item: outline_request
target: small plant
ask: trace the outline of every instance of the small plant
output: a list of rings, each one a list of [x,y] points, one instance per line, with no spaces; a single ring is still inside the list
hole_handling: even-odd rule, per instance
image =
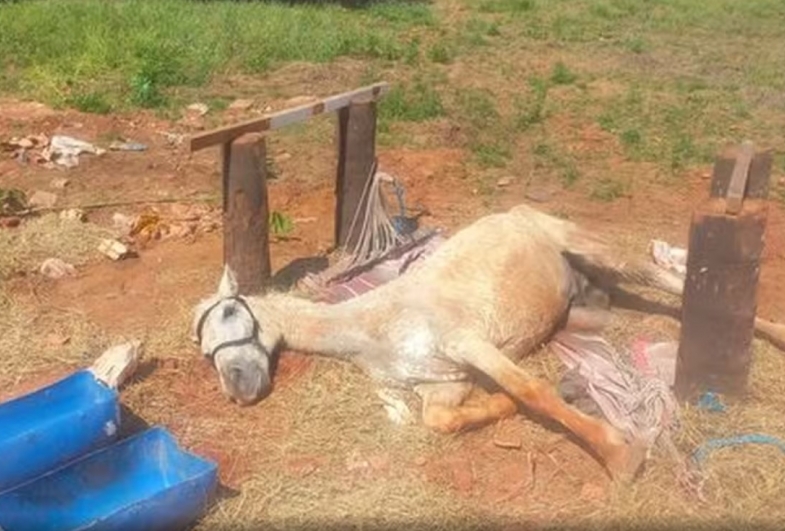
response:
[[[545,103],[548,91],[548,83],[543,79],[538,77],[534,77],[529,80],[529,84],[532,89],[532,97],[525,105],[519,98],[515,103],[517,110],[515,120],[515,128],[519,131],[523,131],[535,124],[543,122],[546,116],[545,109]]]
[[[627,129],[621,133],[620,138],[623,144],[628,147],[632,147],[640,145],[642,141],[642,135],[638,129]]]
[[[452,62],[454,57],[454,51],[449,46],[442,42],[438,42],[429,49],[428,54],[429,59],[433,62],[443,64],[448,64]]]
[[[535,0],[487,0],[480,4],[479,9],[480,12],[491,13],[520,13],[530,11],[536,8]]]
[[[152,78],[141,74],[137,74],[131,80],[131,99],[132,103],[144,108],[152,108],[161,106],[165,103],[165,98]]]
[[[291,218],[287,215],[277,211],[272,211],[270,215],[269,226],[273,235],[279,237],[285,237],[293,230],[294,224]]]
[[[88,92],[86,93],[76,93],[66,98],[65,103],[70,106],[82,112],[97,114],[107,114],[112,111],[112,106],[106,99],[104,94],[97,92]]]
[[[387,120],[396,120],[418,122],[424,121],[442,116],[445,112],[441,99],[437,91],[431,86],[421,81],[415,81],[411,86],[395,86],[380,103],[380,113],[383,123]]]
[[[563,183],[566,188],[570,187],[576,183],[580,177],[580,173],[574,164],[569,160],[565,165],[562,172],[561,178]]]
[[[625,188],[622,182],[616,180],[604,179],[599,181],[589,196],[593,199],[605,202],[611,202],[625,195]]]
[[[555,85],[568,85],[574,83],[577,79],[578,76],[570,70],[563,62],[559,61],[554,65],[550,79]]]
[[[501,142],[489,142],[487,143],[478,143],[472,146],[472,150],[477,158],[477,162],[483,167],[495,167],[497,168],[504,167],[511,156],[510,148]]]
[[[640,54],[646,51],[647,47],[646,41],[640,37],[636,37],[629,40],[625,43],[628,50],[636,54]]]

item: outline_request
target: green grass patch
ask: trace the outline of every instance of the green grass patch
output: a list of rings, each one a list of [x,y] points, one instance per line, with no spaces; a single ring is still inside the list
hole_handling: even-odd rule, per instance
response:
[[[551,73],[550,80],[553,84],[560,85],[568,85],[572,84],[577,80],[578,76],[569,69],[563,62],[559,61],[554,66]]]
[[[416,64],[419,53],[418,39],[402,36],[408,28],[433,26],[435,19],[428,4],[409,2],[374,3],[366,9],[348,10],[333,4],[305,4],[289,5],[273,2],[194,2],[186,0],[121,0],[110,2],[96,0],[42,1],[16,3],[0,6],[0,56],[4,73],[4,85],[15,86],[27,95],[50,103],[71,105],[94,112],[125,106],[159,107],[167,103],[169,88],[179,86],[200,87],[218,75],[234,72],[247,73],[263,72],[289,61],[328,62],[343,55]],[[79,85],[87,80],[92,84],[88,92]]]
[[[423,80],[419,79],[408,84],[402,83],[394,85],[390,91],[381,101],[379,105],[380,120],[383,124],[398,121],[420,122],[440,117],[446,113],[440,95],[433,85]]]

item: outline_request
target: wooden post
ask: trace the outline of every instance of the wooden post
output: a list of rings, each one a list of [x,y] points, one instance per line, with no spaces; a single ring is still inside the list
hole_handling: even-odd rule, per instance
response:
[[[224,260],[236,274],[241,294],[251,294],[259,292],[271,275],[268,228],[269,224],[268,201],[266,182],[266,149],[264,137],[259,133],[248,133],[229,143],[224,144],[222,149],[224,201]]]
[[[721,155],[715,162],[709,199],[696,210],[691,223],[687,265],[687,275],[682,305],[682,322],[680,344],[677,361],[675,389],[680,398],[688,399],[705,390],[729,394],[742,394],[746,388],[757,304],[757,288],[766,222],[768,189],[772,158],[770,152],[754,153],[751,143],[744,143],[741,148]]]
[[[336,245],[350,247],[356,243],[364,221],[365,206],[367,197],[363,201],[363,194],[370,179],[375,159],[376,108],[375,101],[353,102],[348,106],[339,110],[337,129],[338,161],[336,188],[335,235]]]

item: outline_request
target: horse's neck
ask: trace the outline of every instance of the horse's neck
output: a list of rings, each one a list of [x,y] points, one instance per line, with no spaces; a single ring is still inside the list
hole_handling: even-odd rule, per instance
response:
[[[374,334],[368,318],[368,308],[346,303],[333,305],[313,302],[286,294],[271,294],[259,300],[255,307],[259,312],[260,322],[275,323],[282,334],[282,339],[287,348],[306,353],[313,353],[336,357],[351,357],[368,349],[373,340]]]

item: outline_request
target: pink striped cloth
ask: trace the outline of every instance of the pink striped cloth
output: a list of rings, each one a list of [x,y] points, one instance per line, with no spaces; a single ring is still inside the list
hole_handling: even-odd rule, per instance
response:
[[[402,275],[407,271],[421,263],[439,247],[446,239],[438,233],[432,232],[413,240],[413,243],[397,249],[385,256],[366,265],[345,270],[341,261],[322,273],[314,274],[309,274],[298,283],[298,288],[304,291],[313,299],[333,304],[361,295]]]

